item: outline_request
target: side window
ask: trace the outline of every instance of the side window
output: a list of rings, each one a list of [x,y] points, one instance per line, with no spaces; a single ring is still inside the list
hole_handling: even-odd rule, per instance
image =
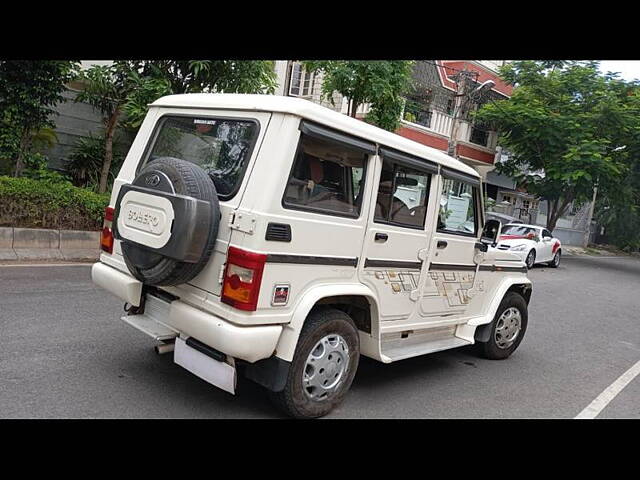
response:
[[[552,235],[550,231],[544,228],[542,234],[543,238],[546,237],[552,237]]]
[[[358,217],[360,212],[367,154],[327,140],[301,134],[301,138],[291,174],[288,181],[283,200],[283,206],[291,208],[296,208],[323,213],[342,216]]]
[[[438,220],[438,231],[449,233],[471,235],[475,235],[477,231],[477,210],[478,188],[462,181],[450,179],[444,177],[440,205]]]
[[[384,160],[379,185],[374,217],[374,221],[378,223],[387,223],[414,228],[424,228],[431,175],[420,171]]]

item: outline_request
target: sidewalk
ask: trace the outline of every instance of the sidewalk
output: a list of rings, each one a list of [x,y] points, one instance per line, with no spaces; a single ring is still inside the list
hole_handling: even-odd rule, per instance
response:
[[[612,247],[610,248],[606,248],[602,246],[594,246],[592,245],[585,248],[577,246],[562,245],[562,251],[564,255],[571,256],[590,256],[599,257],[597,256],[606,257],[625,257],[627,256],[640,258],[640,255],[635,253],[628,253]]]
[[[36,261],[56,262],[83,261],[94,261],[98,259],[100,251],[99,245],[101,232],[91,231],[58,230],[42,229],[34,229],[7,227],[0,227],[0,263],[16,263]]]

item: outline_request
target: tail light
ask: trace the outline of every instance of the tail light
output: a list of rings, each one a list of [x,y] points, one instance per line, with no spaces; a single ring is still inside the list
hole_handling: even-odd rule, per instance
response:
[[[267,255],[250,252],[245,251],[235,247],[229,247],[223,282],[221,301],[241,310],[254,311],[257,309],[257,304],[264,266],[266,262]]]
[[[113,254],[113,249],[114,241],[112,229],[112,223],[114,215],[114,208],[109,206],[105,208],[105,213],[103,227],[101,234],[100,244],[102,250],[110,254]]]

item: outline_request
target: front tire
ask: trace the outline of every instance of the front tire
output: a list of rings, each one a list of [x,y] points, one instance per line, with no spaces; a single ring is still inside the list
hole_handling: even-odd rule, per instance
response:
[[[516,350],[523,338],[526,331],[528,320],[528,310],[526,301],[522,296],[515,292],[508,292],[503,299],[490,326],[490,335],[488,341],[477,344],[480,354],[486,358],[491,359],[504,359],[508,357]]]
[[[558,268],[558,267],[560,263],[561,256],[561,252],[559,249],[555,254],[553,259],[548,265],[552,268]]]
[[[281,392],[270,392],[271,399],[284,413],[296,418],[316,418],[326,415],[342,402],[351,385],[359,363],[359,335],[353,320],[341,310],[330,308],[319,308],[312,311],[305,323],[301,332],[285,386]]]
[[[536,254],[535,250],[533,248],[528,254],[525,261],[527,269],[529,270],[533,268],[535,264]]]

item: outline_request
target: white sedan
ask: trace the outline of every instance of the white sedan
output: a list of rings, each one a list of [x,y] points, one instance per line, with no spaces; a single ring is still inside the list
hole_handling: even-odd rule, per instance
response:
[[[560,264],[561,250],[561,244],[560,240],[554,237],[549,230],[543,227],[534,225],[522,224],[507,224],[502,227],[495,249],[505,251],[519,255],[526,264],[528,269],[533,268],[534,264],[541,263],[546,263],[550,266],[556,268]]]

